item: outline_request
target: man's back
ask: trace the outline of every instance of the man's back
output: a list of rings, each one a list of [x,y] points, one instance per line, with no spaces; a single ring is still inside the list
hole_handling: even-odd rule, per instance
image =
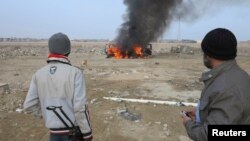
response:
[[[80,78],[81,80],[82,71],[77,68],[67,64],[59,63],[54,63],[52,62],[47,65],[36,72],[34,76],[35,82],[37,83],[37,87],[39,98],[42,106],[45,110],[47,106],[63,106],[63,110],[65,111],[72,121],[75,121],[74,114],[74,110],[73,106],[75,87],[75,79]],[[64,127],[63,123],[55,117],[54,112],[44,110],[42,114],[45,120],[46,126],[49,128],[62,127],[60,128]],[[85,86],[85,82],[83,80],[80,85]],[[85,88],[82,89],[84,89],[84,93],[81,94],[86,96],[85,92]],[[84,99],[84,103],[87,103],[86,99]]]
[[[74,90],[74,83],[75,75],[76,75],[82,72],[78,69],[70,65],[61,63],[57,63],[51,62],[36,72],[35,75],[36,81],[38,85],[38,89],[41,95],[40,96],[39,94],[40,98],[47,97],[45,98],[62,97],[66,97],[70,99],[72,99],[73,94]]]

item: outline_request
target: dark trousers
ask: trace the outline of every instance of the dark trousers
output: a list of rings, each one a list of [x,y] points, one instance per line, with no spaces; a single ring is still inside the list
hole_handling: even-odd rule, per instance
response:
[[[67,134],[50,134],[50,141],[72,141],[72,137],[70,140],[70,136]],[[79,139],[73,140],[76,141],[84,141],[82,137]]]
[[[69,141],[69,135],[65,134],[50,134],[50,141]]]

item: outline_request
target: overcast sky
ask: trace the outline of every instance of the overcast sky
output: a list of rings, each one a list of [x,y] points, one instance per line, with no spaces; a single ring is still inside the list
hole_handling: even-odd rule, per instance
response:
[[[123,3],[123,0],[39,0],[2,0],[0,7],[0,37],[23,37],[44,38],[48,38],[53,34],[57,32],[62,32],[68,35],[72,39],[114,39],[120,26],[123,21],[123,16],[126,12],[126,7]],[[181,39],[188,39],[201,40],[208,31],[217,27],[222,27],[227,28],[234,32],[238,40],[250,40],[250,3],[247,4],[225,7],[212,13],[210,12],[194,21],[190,22],[186,22],[182,21],[180,27],[181,35]],[[170,27],[161,38],[166,39],[176,39],[178,35],[178,21],[173,21]]]

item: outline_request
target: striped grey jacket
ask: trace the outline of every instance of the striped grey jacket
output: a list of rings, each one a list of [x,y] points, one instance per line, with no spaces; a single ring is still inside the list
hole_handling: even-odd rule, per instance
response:
[[[42,116],[45,122],[47,128],[51,128],[55,129],[60,128],[65,128],[65,126],[60,120],[52,111],[46,110],[46,107],[51,106],[61,106],[64,111],[75,125],[80,127],[81,132],[87,137],[92,136],[92,132],[87,105],[87,101],[85,83],[83,74],[81,70],[75,67],[71,66],[67,60],[63,60],[60,58],[62,60],[53,59],[45,66],[39,70],[33,75],[29,90],[24,103],[24,111],[31,114],[38,116]],[[72,125],[65,119],[64,119],[68,125]],[[60,111],[57,112],[60,113]]]

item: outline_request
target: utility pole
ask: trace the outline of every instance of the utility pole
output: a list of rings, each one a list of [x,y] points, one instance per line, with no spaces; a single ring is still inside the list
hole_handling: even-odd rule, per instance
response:
[[[180,19],[181,21],[181,16],[179,16],[178,19],[178,28],[177,41],[180,42],[181,40],[181,24]]]

